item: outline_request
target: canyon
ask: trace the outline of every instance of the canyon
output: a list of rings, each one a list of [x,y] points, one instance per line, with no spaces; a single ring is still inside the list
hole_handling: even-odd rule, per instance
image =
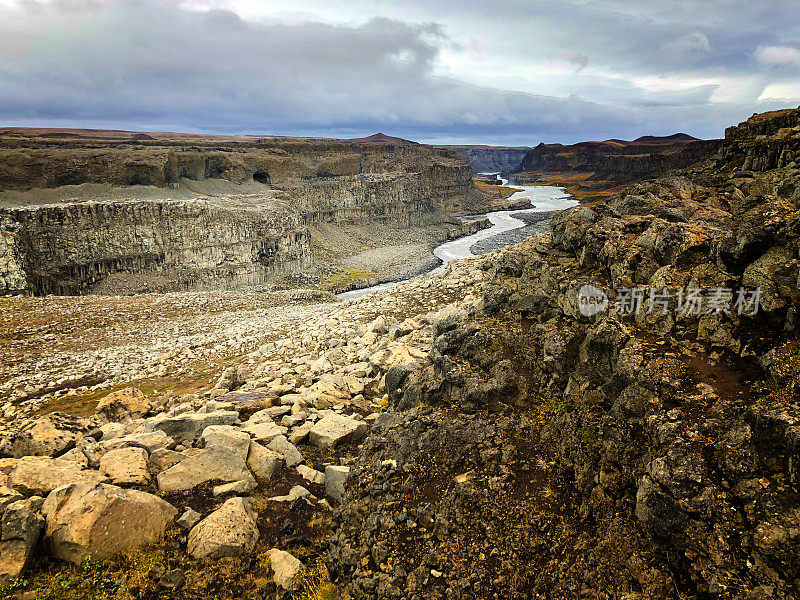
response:
[[[0,406],[5,422],[0,429],[0,571],[9,575],[2,593],[21,600],[61,590],[71,600],[99,591],[120,598],[291,598],[414,599],[533,598],[789,600],[800,595],[798,440],[800,421],[800,113],[799,109],[759,115],[727,130],[725,140],[658,139],[530,149],[517,176],[532,178],[601,175],[607,187],[551,218],[544,233],[355,299],[340,301],[323,283],[375,249],[429,245],[468,227],[453,217],[508,198],[503,190],[487,196],[476,185],[465,155],[382,136],[347,141],[198,139],[183,135],[72,131],[66,140],[49,131],[3,133],[1,267],[8,296],[0,298]],[[99,165],[90,181],[60,178],[72,165]],[[758,294],[758,310],[736,310],[738,289]],[[587,287],[606,302],[590,312],[582,301]],[[696,291],[704,310],[687,309],[685,293]],[[362,248],[374,237],[408,236]],[[634,290],[643,304],[628,306]],[[140,523],[133,535],[122,523]]]
[[[0,132],[0,292],[41,294],[121,293],[191,289],[217,289],[309,278],[333,289],[357,285],[361,279],[392,278],[394,265],[374,265],[362,259],[361,269],[348,269],[348,250],[356,254],[394,238],[401,241],[402,264],[420,271],[430,262],[428,252],[434,243],[468,232],[477,225],[453,217],[484,202],[473,186],[469,167],[458,154],[384,136],[348,141],[265,138],[219,138],[173,134],[5,129]],[[339,248],[338,239],[360,238],[359,248]],[[409,228],[417,228],[415,239],[406,239]]]

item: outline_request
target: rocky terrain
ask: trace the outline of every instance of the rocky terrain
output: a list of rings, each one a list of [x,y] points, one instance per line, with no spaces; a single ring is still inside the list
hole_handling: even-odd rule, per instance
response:
[[[453,215],[482,204],[482,195],[474,188],[468,164],[452,152],[384,136],[351,141],[281,138],[220,137],[61,130],[52,131],[9,129],[0,131],[0,294],[126,293],[196,289],[227,289],[268,282],[314,284],[327,289],[347,289],[362,279],[387,278],[379,269],[354,269],[363,275],[353,278],[345,253],[325,247],[324,240],[314,239],[310,226],[359,227],[366,242],[358,252],[387,245],[386,231],[370,237],[374,225],[403,234],[410,228],[419,228],[418,243],[428,247],[469,231]],[[338,260],[319,260],[313,249],[331,250]],[[415,260],[420,270],[430,255]]]
[[[556,216],[546,234],[412,280],[392,289],[340,304],[322,291],[214,291],[111,297],[4,298],[3,379],[5,426],[1,432],[0,569],[6,575],[3,593],[14,598],[291,598],[408,598],[789,599],[799,597],[800,496],[796,464],[800,421],[800,169],[800,129],[785,112],[758,116],[758,133],[731,130],[714,155],[685,169],[629,185],[606,201],[588,203]],[[588,284],[609,302],[590,312],[580,291]],[[630,306],[634,288],[643,304]]]

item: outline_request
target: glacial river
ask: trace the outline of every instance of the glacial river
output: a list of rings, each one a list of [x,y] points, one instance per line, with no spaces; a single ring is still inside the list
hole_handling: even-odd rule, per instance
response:
[[[433,254],[443,262],[433,272],[442,272],[450,261],[475,256],[472,251],[473,246],[479,242],[485,241],[507,232],[524,227],[526,223],[512,215],[518,214],[550,212],[562,210],[575,206],[579,203],[562,188],[550,186],[532,186],[511,184],[510,186],[521,190],[508,198],[509,201],[529,199],[533,208],[491,212],[483,216],[491,222],[492,226],[470,235],[446,242],[434,248]],[[401,282],[390,282],[338,294],[339,299],[346,300],[363,296],[370,293],[391,288]],[[504,186],[508,180],[502,180]],[[498,248],[505,244],[498,244]]]

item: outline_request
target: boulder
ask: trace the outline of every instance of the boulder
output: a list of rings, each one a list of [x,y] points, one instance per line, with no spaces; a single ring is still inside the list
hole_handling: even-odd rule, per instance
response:
[[[347,479],[350,473],[350,467],[344,466],[330,465],[326,467],[324,480],[325,482],[326,494],[330,497],[340,502],[343,500],[345,485]]]
[[[89,433],[92,428],[86,420],[59,413],[53,413],[35,419],[14,435],[10,443],[10,449],[13,456],[18,458],[25,456],[43,456],[52,457],[60,455],[75,446],[77,441]]]
[[[325,474],[305,465],[299,464],[301,465],[297,465],[296,469],[301,476],[305,479],[312,483],[321,484],[325,483]]]
[[[364,438],[368,432],[369,426],[364,422],[333,413],[329,413],[312,427],[309,433],[309,440],[312,445],[325,448],[334,448],[346,442],[357,442]]]
[[[275,438],[268,444],[268,448],[282,455],[287,467],[293,467],[303,462],[304,458],[297,448],[287,440],[285,436],[282,435]]]
[[[150,454],[150,461],[158,471],[162,471],[182,461],[187,457],[185,454],[171,450],[163,449],[159,449]]]
[[[215,486],[212,491],[214,497],[228,495],[248,495],[257,489],[258,485],[255,479],[252,476],[247,479],[241,480],[236,482]]]
[[[188,531],[192,529],[202,518],[201,514],[189,508],[185,511],[181,517],[176,520],[176,524],[183,529]]]
[[[145,427],[147,432],[162,431],[180,444],[194,443],[206,427],[214,425],[233,425],[238,421],[239,415],[237,411],[225,411],[221,410],[204,413],[184,413],[173,416],[159,416],[146,420]]]
[[[350,392],[338,386],[334,381],[326,380],[322,380],[312,385],[310,389],[304,394],[303,398],[306,403],[319,409],[326,409],[338,404],[349,403],[352,395]]]
[[[110,451],[103,455],[100,461],[100,472],[110,478],[112,483],[119,485],[146,485],[151,479],[148,467],[148,454],[143,448],[129,447]]]
[[[243,457],[236,451],[218,448],[203,450],[158,474],[157,481],[159,489],[163,492],[185,491],[209,481],[234,482],[249,478],[250,473]]]
[[[296,577],[303,568],[301,561],[288,552],[283,551],[276,548],[269,549],[270,562],[273,573],[273,579],[276,585],[286,590],[293,590],[297,584]]]
[[[276,437],[286,434],[288,430],[286,427],[278,425],[271,421],[249,425],[245,425],[243,429],[257,441],[264,444],[268,443]]]
[[[151,494],[136,490],[129,490],[106,484],[89,485],[83,484],[72,484],[57,489],[50,493],[44,503],[43,512],[46,518],[45,540],[52,554],[57,558],[78,564],[88,556],[101,561],[130,550],[163,541],[165,530],[177,514],[177,510],[166,502]]]
[[[236,556],[248,554],[255,548],[259,535],[254,512],[249,503],[244,499],[238,497],[229,499],[219,508],[195,526],[189,533],[187,549],[190,555],[195,558],[209,558],[216,559],[228,556]]]
[[[251,442],[250,449],[247,459],[247,465],[255,477],[260,482],[264,482],[268,481],[278,474],[283,467],[285,462],[282,455],[255,442]]]
[[[295,428],[290,434],[288,439],[291,443],[296,445],[303,442],[307,440],[309,434],[314,425],[313,422],[308,421]]]
[[[22,575],[29,565],[45,521],[40,512],[44,499],[37,496],[24,500],[19,500],[6,507],[0,525],[0,582],[5,578],[14,578]]]
[[[243,458],[246,458],[250,447],[250,435],[246,432],[229,425],[213,425],[206,428],[201,435],[200,440],[204,448],[214,448],[229,449],[241,454]]]
[[[269,501],[286,502],[292,502],[300,498],[314,498],[310,491],[302,486],[293,486],[287,495],[270,497]]]
[[[33,494],[45,496],[55,489],[70,484],[82,484],[93,485],[108,481],[108,478],[97,471],[83,469],[79,463],[72,461],[31,456],[20,459],[16,467],[12,470],[7,483],[9,487],[19,490],[25,494]]]
[[[152,404],[145,394],[134,387],[128,387],[109,394],[101,399],[98,403],[96,408],[96,412],[108,420],[114,422],[120,422],[145,416],[151,408]]]

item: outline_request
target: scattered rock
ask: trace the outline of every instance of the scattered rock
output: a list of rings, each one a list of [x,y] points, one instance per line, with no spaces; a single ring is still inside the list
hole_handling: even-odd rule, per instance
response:
[[[333,465],[328,465],[326,468],[324,478],[326,493],[329,497],[333,498],[340,502],[343,500],[345,485],[347,479],[350,473],[350,467]]]
[[[296,577],[303,567],[301,561],[288,552],[273,548],[269,550],[270,563],[273,573],[273,578],[276,585],[286,590],[294,590],[296,582]]]
[[[212,491],[214,497],[232,494],[237,495],[247,495],[257,489],[258,485],[254,478],[250,477],[250,478],[231,483],[215,486]]]
[[[247,460],[247,464],[258,482],[267,482],[280,472],[284,465],[285,461],[282,455],[255,442],[251,442],[250,449]]]
[[[303,462],[304,458],[297,448],[287,440],[285,436],[281,435],[276,437],[268,443],[268,448],[282,455],[287,467],[293,467]]]
[[[95,560],[105,560],[123,552],[159,542],[163,539],[166,528],[176,515],[178,510],[154,495],[136,490],[129,490],[106,484],[89,485],[83,484],[71,484],[57,489],[48,495],[42,509],[46,519],[45,539],[53,555],[57,558],[78,564],[89,555]]]
[[[309,440],[312,445],[325,448],[334,448],[346,442],[357,442],[364,438],[368,432],[369,426],[364,422],[342,416],[335,413],[330,413],[315,424],[311,429],[309,433]]]
[[[183,529],[187,531],[189,530],[201,520],[202,516],[200,513],[195,511],[191,509],[187,509],[176,521],[176,524]]]
[[[222,507],[212,513],[193,528],[189,534],[187,550],[193,558],[210,558],[214,559],[230,556],[237,556],[247,554],[254,549],[259,536],[258,529],[256,525],[254,511],[246,500],[241,498],[231,498],[224,503]]]
[[[150,475],[148,467],[148,456],[146,451],[141,448],[132,447],[112,450],[103,455],[100,461],[100,472],[109,477],[112,483],[119,485],[146,485],[150,480]]]
[[[299,464],[301,465],[297,465],[296,469],[301,476],[312,483],[321,484],[325,483],[325,474],[305,465]]]
[[[120,422],[145,416],[149,411],[151,407],[151,403],[147,397],[139,390],[133,387],[128,387],[109,394],[100,400],[96,408],[96,412],[108,420],[114,422]]]
[[[162,472],[157,475],[158,488],[162,492],[186,491],[209,481],[236,482],[250,477],[250,473],[243,457],[236,451],[214,448],[201,451]]]

